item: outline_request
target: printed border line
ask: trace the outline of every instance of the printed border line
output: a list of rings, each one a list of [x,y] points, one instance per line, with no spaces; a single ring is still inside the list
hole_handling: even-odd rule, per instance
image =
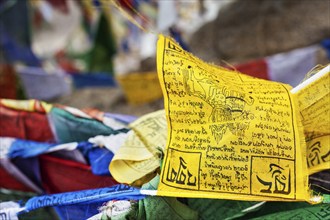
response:
[[[250,161],[250,193],[252,196],[252,157],[254,156],[251,156],[249,157]]]
[[[292,161],[297,161],[294,159],[289,159],[280,157],[270,156],[264,156],[256,155],[252,155],[251,158],[254,157],[266,158],[279,159],[287,160]]]
[[[330,134],[316,134],[315,136],[311,136],[313,137],[307,142],[310,142],[316,139],[324,137],[329,136],[329,140],[330,138]]]
[[[164,87],[166,91],[167,99],[167,104],[168,114],[167,114],[169,118],[168,123],[169,121],[168,126],[169,126],[168,129],[170,129],[172,131],[172,122],[170,114],[169,115],[170,109],[170,104],[169,106],[170,100],[168,90],[166,87]],[[162,59],[163,57],[162,64],[162,76],[164,85],[166,84],[165,81],[164,70],[165,54],[167,38],[163,37],[164,41],[163,50],[163,54]],[[166,151],[166,157],[164,158],[165,162],[164,167],[162,167],[162,171],[164,168],[164,172],[162,172],[162,175],[160,181],[164,184],[166,183],[163,181],[165,172],[165,166],[166,168],[168,161],[169,149],[170,148],[168,147]],[[168,145],[169,146],[172,140],[172,133],[173,132],[169,132],[169,140],[167,141]],[[166,110],[165,113],[167,113]]]
[[[240,195],[244,195],[256,197],[263,197],[272,198],[283,199],[295,201],[296,199],[294,194],[294,198],[289,198],[276,196],[258,195],[246,193],[241,193],[229,192],[221,191],[207,190],[189,189],[185,188],[177,187],[172,186],[165,183],[163,184],[173,188],[178,189],[182,189],[188,191],[196,191],[201,193],[206,192],[210,192],[214,195],[220,194],[219,198],[219,199],[223,199],[221,198],[221,194],[229,194]],[[179,194],[180,194],[180,192],[176,192]],[[168,191],[171,192],[173,193],[173,191]],[[211,198],[213,198],[212,196]]]
[[[296,133],[295,127],[294,118],[293,116],[297,114],[293,114],[293,108],[292,103],[293,105],[291,98],[291,94],[286,87],[282,84],[281,85],[287,92],[287,94],[289,98],[290,103],[291,115],[292,120],[291,121],[293,132],[294,149],[294,161],[295,159],[294,168],[294,198],[296,198],[297,188],[296,172],[296,154],[297,149],[296,142]]]

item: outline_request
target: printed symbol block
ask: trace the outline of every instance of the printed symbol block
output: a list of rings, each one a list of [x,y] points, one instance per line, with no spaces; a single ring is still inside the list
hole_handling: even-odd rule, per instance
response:
[[[307,160],[307,164],[309,168],[320,165],[320,164],[330,162],[330,150],[327,149],[327,143],[324,143],[325,142],[329,142],[325,137],[322,141],[323,142],[322,144],[320,140],[313,143],[309,145],[307,150],[308,150]]]
[[[162,178],[162,182],[168,185],[176,188],[187,189],[192,189],[199,190],[199,174],[201,157],[201,153],[180,151],[175,149],[169,149],[165,164],[164,171]]]
[[[286,198],[290,198],[294,199],[295,195],[295,191],[294,172],[295,170],[294,165],[294,161],[269,157],[252,157],[251,180],[251,194],[257,195]]]

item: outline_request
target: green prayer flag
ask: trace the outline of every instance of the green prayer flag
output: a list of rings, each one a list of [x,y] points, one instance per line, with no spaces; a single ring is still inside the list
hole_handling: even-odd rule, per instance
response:
[[[89,54],[88,61],[88,71],[93,72],[105,72],[113,75],[113,57],[116,52],[115,40],[111,28],[111,24],[103,13],[101,13],[97,29],[94,40],[94,46]]]
[[[153,196],[149,196],[139,202],[139,206],[138,215],[137,219],[169,219],[173,220],[178,219],[198,219],[198,212],[190,208],[186,205],[180,202],[176,198]],[[149,190],[157,190],[159,181],[159,176],[156,177],[146,184],[142,186],[142,189]]]
[[[262,202],[240,201],[233,200],[203,199],[188,199],[188,206],[194,210],[198,211],[201,219],[209,220],[210,219],[224,219],[228,220],[243,216],[248,213],[255,211],[262,207],[264,203]]]
[[[261,216],[257,218],[252,218],[255,220],[265,220],[284,219],[288,219],[311,220],[309,219],[318,220],[323,220],[330,219],[330,208],[329,204],[320,204],[318,205],[311,205],[308,207],[300,208],[282,212],[279,212],[263,216]]]
[[[105,135],[116,134],[121,132],[121,130],[115,130],[107,126],[101,122],[94,119],[90,119],[81,117],[77,117],[65,110],[59,108],[53,107],[49,114],[49,118],[52,124],[55,131],[57,140],[64,143],[67,142],[74,142],[85,141],[89,139],[87,138],[93,137],[97,135]]]

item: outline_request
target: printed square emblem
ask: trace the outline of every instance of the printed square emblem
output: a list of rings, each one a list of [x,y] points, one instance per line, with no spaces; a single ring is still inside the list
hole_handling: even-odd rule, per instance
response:
[[[295,195],[294,168],[294,161],[289,160],[285,159],[281,159],[268,157],[252,157],[251,182],[251,194],[256,195],[268,196],[286,198],[290,198],[294,199]]]
[[[199,173],[201,157],[201,153],[181,151],[173,149],[169,149],[167,157],[168,157],[167,163],[165,165],[164,173],[162,179],[163,183],[170,186],[177,188],[192,189],[199,190]]]

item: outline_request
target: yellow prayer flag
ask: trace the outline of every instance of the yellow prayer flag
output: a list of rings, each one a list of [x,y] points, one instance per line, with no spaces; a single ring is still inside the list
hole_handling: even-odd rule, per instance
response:
[[[123,145],[119,148],[111,162],[109,168],[112,175],[118,182],[131,184],[131,183],[144,177],[148,174],[156,170],[160,165],[160,157],[165,147],[167,136],[167,130],[165,114],[164,110],[160,110],[146,115],[133,122],[128,126],[132,129]]]
[[[307,147],[307,163],[309,171],[309,175],[326,169],[330,169],[330,64],[317,73],[293,89],[292,92],[298,100],[300,113],[306,137]]]
[[[302,121],[304,128],[304,132],[323,133],[330,133],[330,64],[316,74],[305,81],[296,87],[292,91],[298,100],[299,109],[302,117]]]
[[[136,73],[125,75],[117,76],[116,78],[120,85],[123,89],[129,103],[134,104],[141,104],[151,102],[156,100],[162,98],[162,91],[160,87],[158,78],[157,73],[153,72],[147,72],[143,73]]]
[[[18,110],[27,111],[31,111],[44,112],[48,113],[52,109],[53,105],[45,102],[33,99],[29,100],[22,100],[4,99],[0,99],[0,103],[6,107]]]
[[[168,137],[157,195],[166,196],[204,198],[266,201],[295,201],[309,200],[307,166],[305,161],[306,149],[302,128],[295,101],[292,97],[289,85],[259,79],[205,63],[184,50],[172,40],[160,35],[157,47],[157,66],[160,83],[163,91],[168,127]]]

